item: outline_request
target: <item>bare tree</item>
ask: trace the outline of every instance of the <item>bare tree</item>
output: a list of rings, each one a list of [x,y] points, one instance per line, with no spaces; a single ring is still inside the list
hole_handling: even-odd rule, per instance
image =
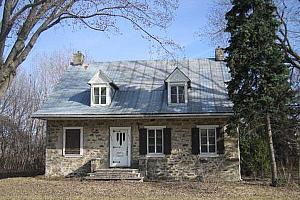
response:
[[[69,56],[61,52],[56,52],[50,55],[45,54],[36,56],[36,61],[31,63],[31,69],[29,73],[20,69],[19,70],[16,77],[12,82],[9,88],[1,98],[0,96],[0,176],[9,176],[23,174],[31,175],[43,173],[44,168],[45,150],[45,121],[31,118],[31,114],[37,110],[45,100],[47,96],[52,90],[55,85],[68,65],[69,61]]]
[[[299,70],[300,70],[300,46],[299,48],[300,40],[300,1],[298,0],[278,0],[277,3],[277,8],[278,6],[277,13],[276,13],[282,24],[278,33],[278,39],[279,43],[283,49],[284,49],[286,54],[286,58],[290,64]]]
[[[173,18],[173,11],[177,8],[178,0],[93,0],[6,0],[0,1],[0,13],[2,13],[0,24],[0,96],[4,91],[12,80],[16,73],[17,68],[26,58],[36,43],[41,34],[51,28],[58,24],[73,23],[73,25],[82,26],[98,31],[118,31],[118,20],[122,19],[130,22],[134,28],[141,31],[143,35],[154,40],[168,51],[163,40],[152,34],[147,29],[153,27],[166,28]]]
[[[278,44],[285,50],[286,54],[286,58],[287,62],[291,64],[291,66],[299,70],[300,70],[300,51],[299,47],[300,37],[300,0],[274,0],[277,7],[277,11],[276,15],[280,20],[282,24],[278,33]],[[225,31],[226,25],[227,23],[225,17],[226,13],[230,10],[232,5],[230,0],[218,0],[214,2],[208,15],[209,21],[208,29],[200,30],[199,35],[205,34],[210,36],[212,40],[215,44],[223,46],[227,46],[229,35]],[[300,74],[297,71],[296,75]]]

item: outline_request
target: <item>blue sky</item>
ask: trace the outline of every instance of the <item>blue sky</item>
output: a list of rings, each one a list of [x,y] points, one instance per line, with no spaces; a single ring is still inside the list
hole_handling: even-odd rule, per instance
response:
[[[159,56],[151,54],[149,49],[152,43],[142,38],[140,33],[132,28],[130,24],[124,21],[120,21],[120,30],[121,34],[108,34],[87,29],[74,30],[69,27],[58,26],[43,33],[39,39],[36,45],[23,65],[28,66],[31,61],[33,61],[36,54],[51,53],[57,51],[63,51],[67,49],[79,50],[86,54],[97,61],[135,60],[144,59],[152,59],[159,58]],[[211,0],[181,0],[180,4],[173,22],[162,35],[170,38],[180,45],[184,47],[183,51],[179,51],[176,53],[176,57],[181,58],[185,57],[190,58],[200,58],[213,57],[215,46],[210,42],[209,38],[199,38],[196,33],[207,24],[207,19],[208,11],[211,5]]]

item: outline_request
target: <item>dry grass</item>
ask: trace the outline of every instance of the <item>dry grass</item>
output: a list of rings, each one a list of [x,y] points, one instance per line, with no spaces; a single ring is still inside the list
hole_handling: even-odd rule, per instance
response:
[[[275,188],[271,187],[266,184],[252,183],[224,183],[220,182],[214,183],[191,183],[183,182],[185,183],[143,182],[145,183],[135,182],[107,181],[106,182],[90,181],[85,181],[81,182],[77,180],[49,180],[42,178],[11,178],[0,180],[0,199],[120,199],[144,199],[142,200],[162,199],[173,200],[178,199],[182,200],[203,199],[212,199],[216,200],[221,199],[290,199],[300,199],[300,187],[283,187]]]

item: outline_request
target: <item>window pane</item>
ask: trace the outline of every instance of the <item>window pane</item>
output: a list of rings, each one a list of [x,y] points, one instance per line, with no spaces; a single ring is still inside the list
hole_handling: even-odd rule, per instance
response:
[[[158,138],[162,138],[162,129],[157,129],[156,132],[156,137]]]
[[[208,129],[209,140],[209,144],[212,145],[216,144],[215,143],[215,129]]]
[[[94,96],[93,101],[94,99],[94,104],[99,104],[99,87],[94,87]]]
[[[94,95],[99,95],[99,89],[100,88],[96,87],[94,89]]]
[[[94,99],[94,104],[99,104],[99,96],[96,96],[95,94]]]
[[[209,138],[210,137],[215,137],[215,129],[208,129]]]
[[[156,149],[156,153],[162,153],[162,146],[157,146]]]
[[[162,129],[157,129],[156,132],[156,153],[162,153],[162,131],[163,133]]]
[[[67,129],[65,133],[65,154],[80,154],[80,129]]]
[[[106,95],[106,87],[101,87],[101,95]]]
[[[215,153],[215,145],[209,145],[209,152],[211,153]]]
[[[155,143],[155,138],[148,138],[148,144],[149,146],[153,145],[154,147]]]
[[[209,137],[209,144],[215,144],[215,137]]]
[[[152,129],[148,130],[148,149],[149,153],[155,153],[155,130],[150,130]]]
[[[155,153],[155,146],[149,146],[148,149],[149,153]]]
[[[207,146],[207,145],[201,145],[201,153],[207,153],[207,149],[208,151]]]
[[[179,95],[179,103],[185,103],[185,98],[184,93],[183,95]]]
[[[149,139],[150,137],[154,138],[155,136],[155,130],[150,130],[152,129],[148,130],[148,135]]]
[[[207,137],[201,137],[201,144],[207,144]]]
[[[101,104],[106,104],[106,96],[101,96]],[[98,96],[98,98],[99,98],[99,97]]]
[[[178,94],[180,95],[184,94],[184,86],[178,86]]]
[[[177,95],[171,95],[171,103],[177,103]]]
[[[171,96],[173,94],[177,95],[177,86],[171,86]]]
[[[200,141],[201,139],[201,144],[207,144],[207,130],[206,129],[202,129],[200,130],[201,136]]]
[[[162,137],[157,137],[156,140],[156,144],[158,145],[162,145]]]
[[[180,85],[182,86],[178,86],[178,91],[179,99],[179,103],[184,103],[184,86]]]

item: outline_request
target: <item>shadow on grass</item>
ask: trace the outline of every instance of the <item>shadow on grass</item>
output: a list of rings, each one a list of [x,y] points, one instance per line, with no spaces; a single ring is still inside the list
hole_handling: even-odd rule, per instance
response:
[[[0,172],[0,180],[3,179],[9,178],[20,177],[33,177],[41,175],[44,175],[44,171],[34,171],[30,172],[26,171],[18,172],[11,171],[7,172]]]

